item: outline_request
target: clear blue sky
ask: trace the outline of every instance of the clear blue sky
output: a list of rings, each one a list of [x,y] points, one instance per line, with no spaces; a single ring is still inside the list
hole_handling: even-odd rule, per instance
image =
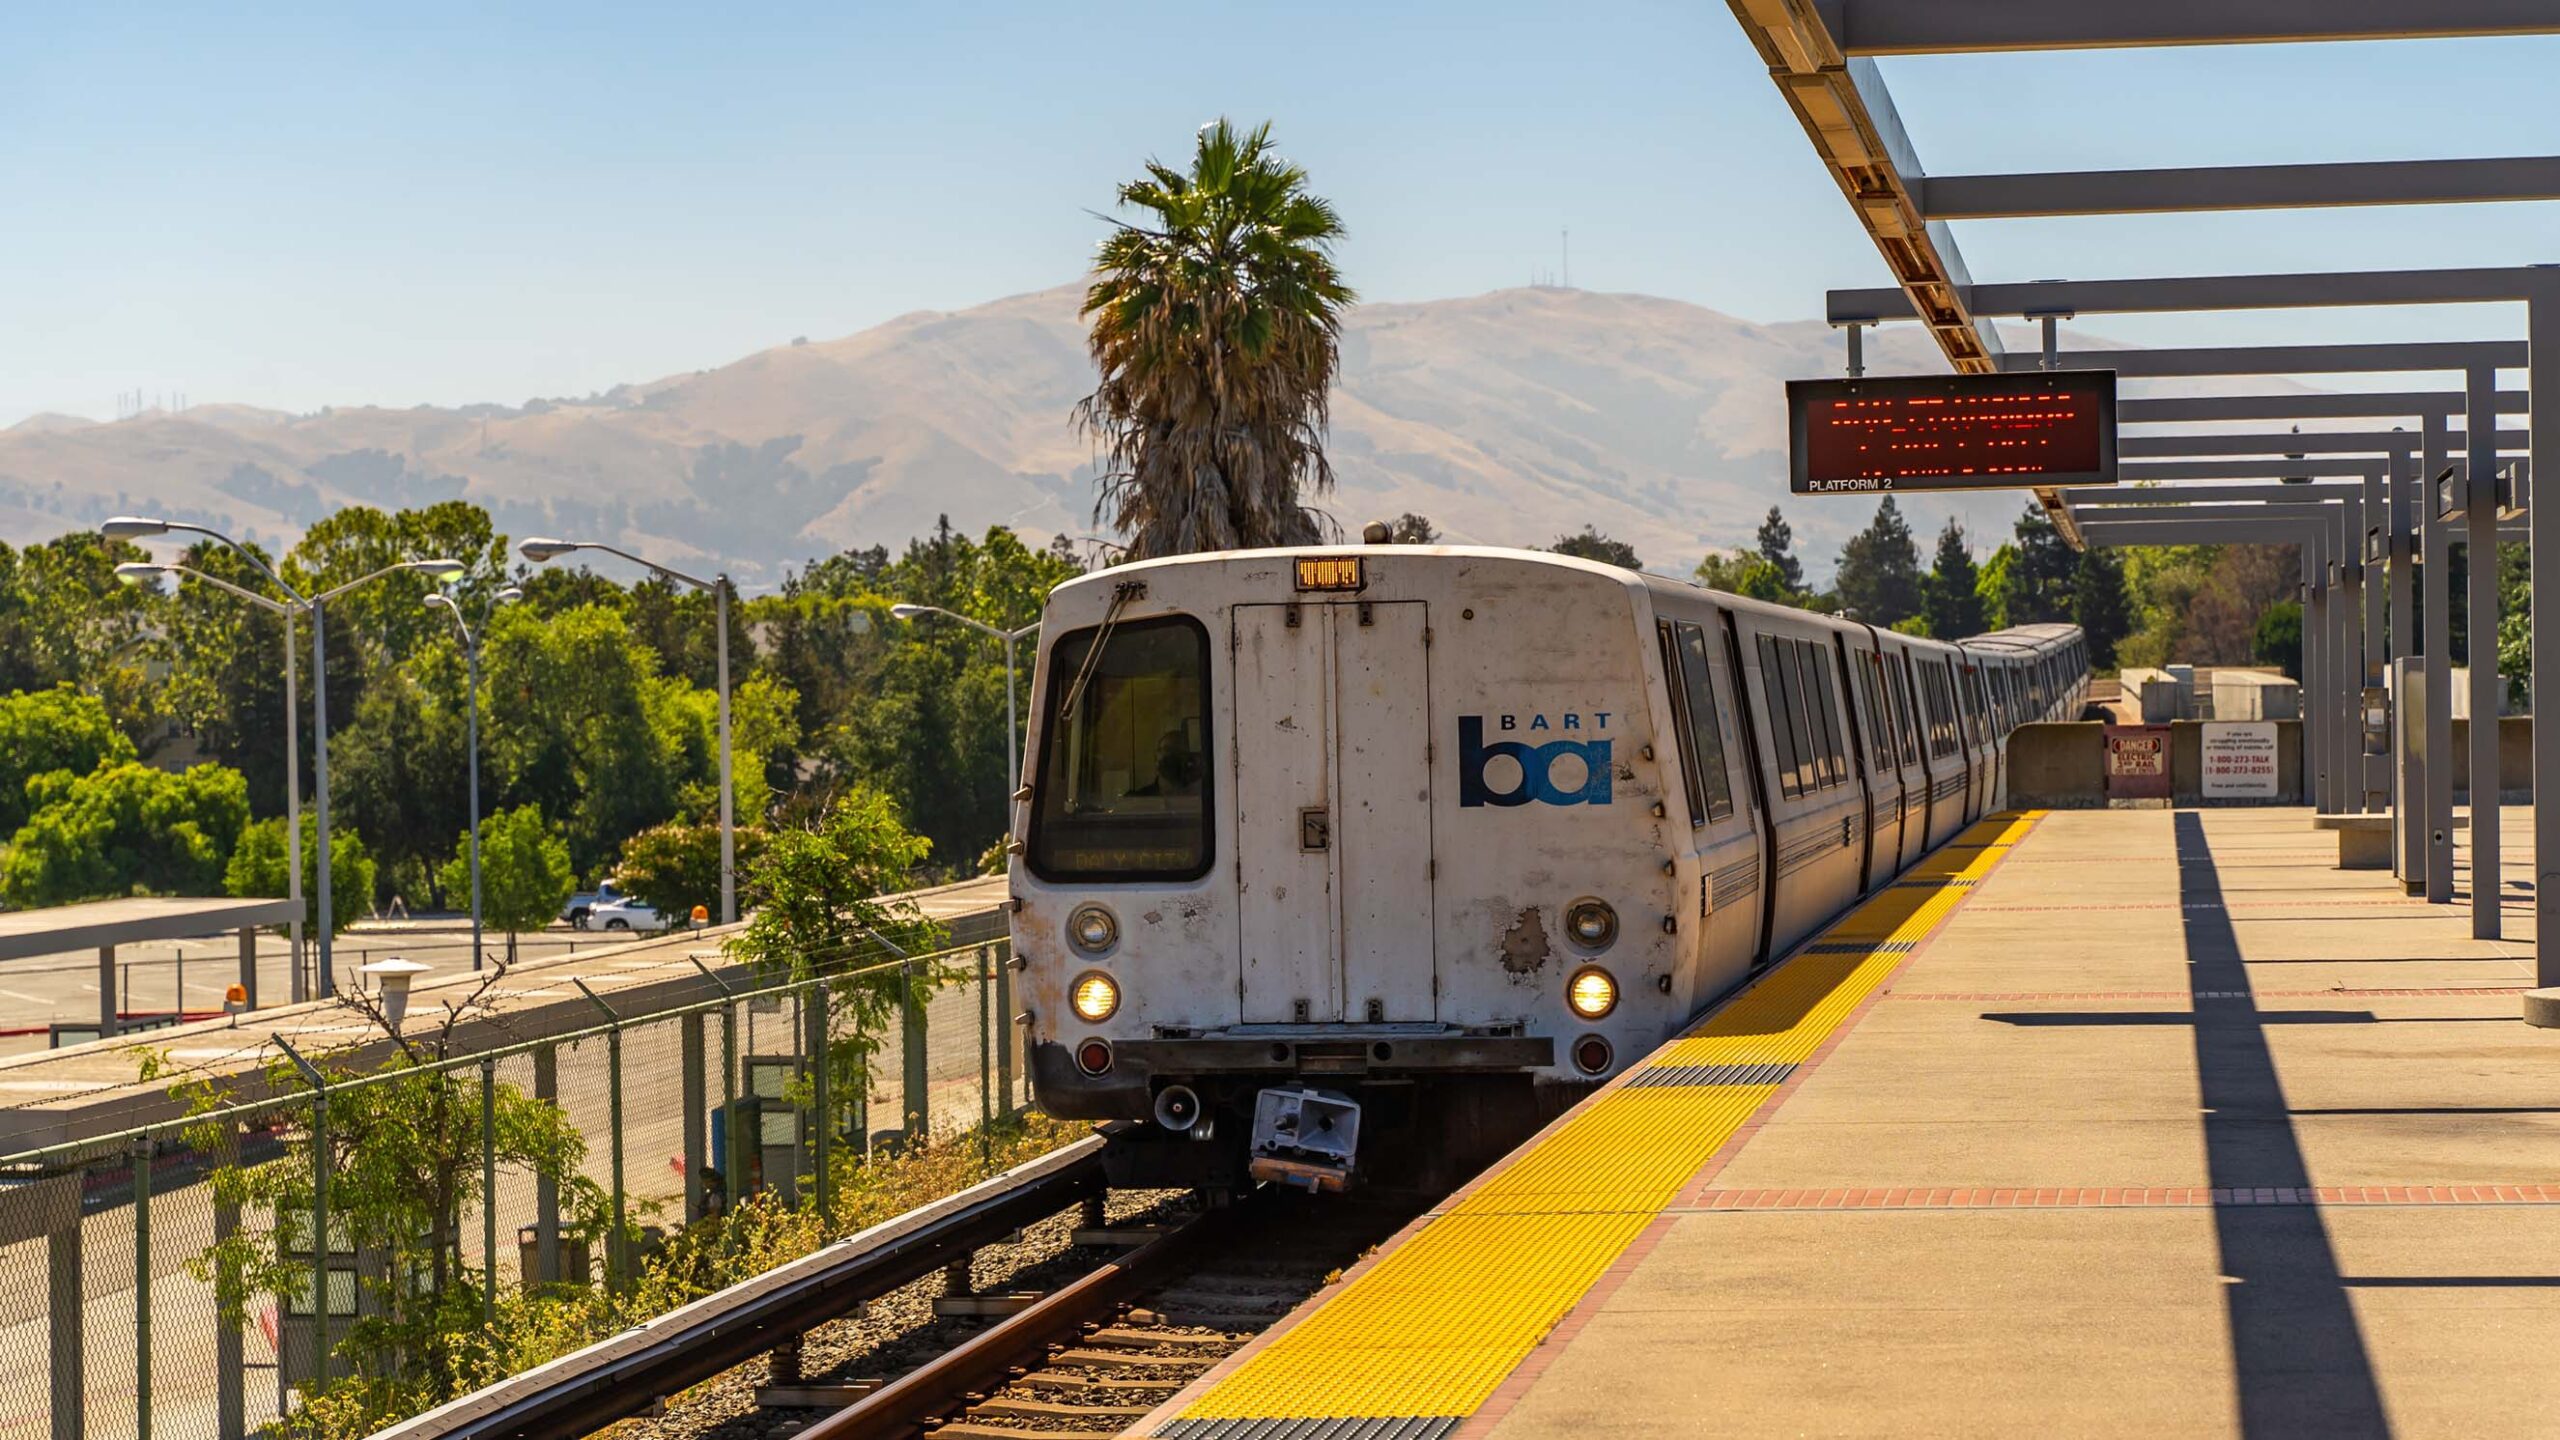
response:
[[[327,403],[521,401],[716,364],[799,334],[837,336],[915,308],[954,308],[1075,278],[1100,227],[1090,215],[1146,154],[1178,155],[1207,117],[1266,118],[1349,218],[1348,273],[1374,299],[1423,300],[1524,283],[1570,226],[1575,285],[1679,297],[1758,320],[1813,316],[1825,286],[1883,283],[1885,273],[1719,3],[1094,4],[773,6],[521,5],[41,5],[14,19],[0,79],[0,425],[46,408],[105,416],[125,388],[306,410]],[[2532,153],[2560,151],[2560,42],[2532,39],[1921,60],[1887,66],[1922,158],[1934,171]],[[1959,234],[1978,277],[1994,279],[2560,260],[2560,205],[1968,225]],[[2429,311],[2101,322],[2130,340],[2232,341],[2521,334],[2518,315]]]

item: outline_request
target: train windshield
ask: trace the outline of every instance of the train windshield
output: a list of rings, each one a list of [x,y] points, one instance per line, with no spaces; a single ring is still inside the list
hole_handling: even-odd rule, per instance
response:
[[[1210,742],[1207,699],[1208,636],[1196,621],[1175,616],[1076,631],[1059,640],[1051,653],[1028,849],[1029,867],[1044,879],[1112,881],[1191,879],[1206,873],[1212,860]]]

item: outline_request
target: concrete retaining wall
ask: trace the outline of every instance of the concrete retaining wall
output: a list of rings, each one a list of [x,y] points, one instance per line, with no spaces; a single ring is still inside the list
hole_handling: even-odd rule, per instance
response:
[[[2010,740],[2009,803],[2014,806],[2044,808],[2094,808],[2106,804],[2104,768],[2104,725],[2091,722],[2055,722],[2020,726]],[[2277,720],[2279,792],[2273,799],[2260,801],[2206,800],[2200,792],[2202,722],[2181,721],[2171,724],[2171,775],[2174,803],[2183,806],[2253,804],[2300,805],[2300,784],[2301,722]]]

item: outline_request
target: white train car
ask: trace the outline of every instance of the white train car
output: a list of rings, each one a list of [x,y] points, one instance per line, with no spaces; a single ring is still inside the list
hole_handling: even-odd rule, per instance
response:
[[[1359,546],[1208,554],[1119,566],[1059,587],[1047,604],[1016,815],[1012,930],[1035,1097],[1059,1117],[1131,1121],[1111,1150],[1122,1183],[1233,1184],[1254,1173],[1317,1185],[1487,1159],[2002,801],[2005,736],[2019,722],[2076,715],[2087,667],[2078,630],[2048,625],[1944,644],[1549,553],[1450,547]]]

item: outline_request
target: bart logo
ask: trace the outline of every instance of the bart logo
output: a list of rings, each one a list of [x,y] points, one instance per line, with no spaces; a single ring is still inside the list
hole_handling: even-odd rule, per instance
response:
[[[1611,740],[1558,740],[1534,745],[1521,741],[1485,742],[1483,716],[1463,716],[1458,719],[1460,807],[1512,807],[1533,803],[1561,806],[1612,803]],[[1486,782],[1488,763],[1504,756],[1516,762],[1521,775],[1514,789],[1496,790]],[[1559,786],[1552,775],[1556,761],[1569,754],[1581,762],[1583,775],[1573,788]],[[1511,717],[1505,717],[1505,729],[1511,728]],[[1546,728],[1542,718],[1533,728]]]

